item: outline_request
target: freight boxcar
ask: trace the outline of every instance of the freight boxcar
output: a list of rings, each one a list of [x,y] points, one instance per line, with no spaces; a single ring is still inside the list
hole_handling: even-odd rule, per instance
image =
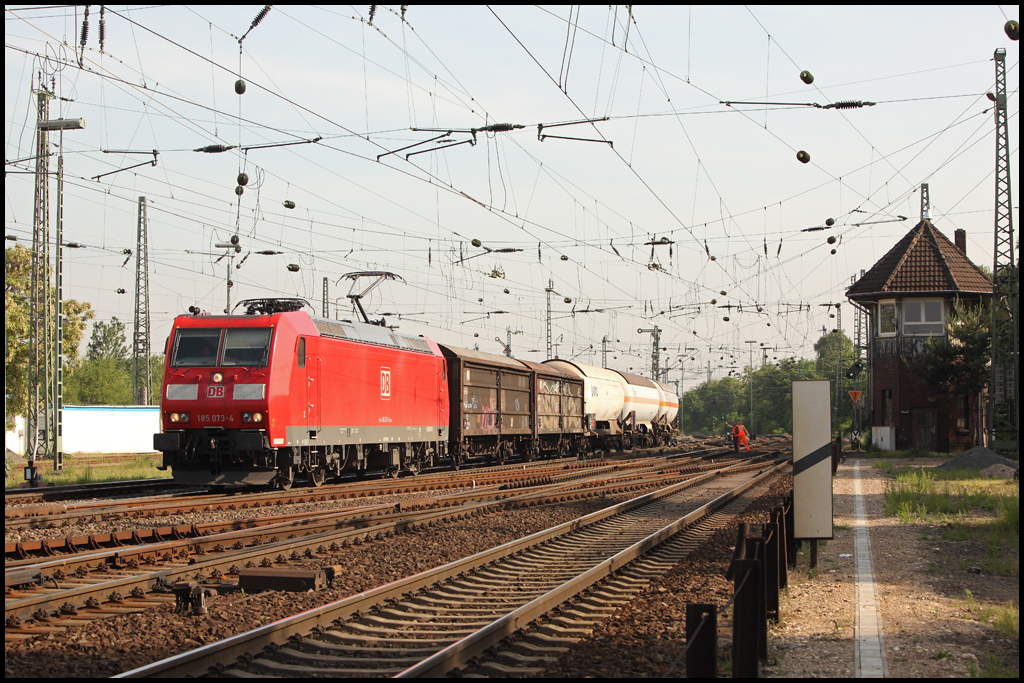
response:
[[[542,454],[563,457],[572,453],[585,453],[589,450],[585,433],[587,428],[583,403],[584,382],[580,377],[548,363],[538,363],[523,360],[519,361],[533,372],[535,413],[534,428],[526,459],[532,459]]]
[[[439,345],[450,370],[449,383],[451,455],[455,469],[476,455],[503,463],[516,452],[525,453],[532,436],[532,422],[531,371],[519,361],[503,356],[447,345]]]
[[[586,434],[591,449],[609,450],[613,448],[622,449],[627,447],[620,418],[625,397],[621,376],[615,371],[572,361],[555,359],[544,361],[546,365],[556,367],[576,376],[583,380],[583,407],[587,429]]]

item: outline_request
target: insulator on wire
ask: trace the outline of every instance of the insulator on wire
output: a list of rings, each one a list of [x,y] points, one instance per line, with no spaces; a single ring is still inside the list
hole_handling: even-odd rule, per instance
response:
[[[283,202],[283,206],[288,209],[294,209],[296,206],[295,202],[290,200],[286,200]]]
[[[287,270],[291,272],[298,272],[300,268],[298,264],[291,263],[293,264],[287,264]]]
[[[375,16],[377,5],[369,5],[369,20],[367,24],[372,25]]]
[[[806,70],[802,70],[800,74],[800,78],[804,83],[809,85],[813,83],[814,78],[810,71]]]
[[[89,13],[88,5],[87,5],[84,12],[84,16],[81,30],[80,39],[80,43],[81,49],[85,50],[84,49],[86,45],[89,31],[88,17]]]
[[[826,105],[821,108],[826,109],[831,108],[836,109],[845,109],[860,108],[866,106],[874,106],[875,102],[865,101],[857,101],[852,100],[848,101],[842,101]]]
[[[811,159],[810,155],[806,151],[800,150],[796,156],[799,161],[804,164],[808,163]]]
[[[829,227],[833,226],[835,223],[835,219],[830,217],[826,220],[825,224]]]
[[[250,30],[258,26],[269,12],[272,6],[270,5],[265,5],[256,16],[251,23]]]
[[[246,84],[243,79],[237,79],[234,85],[234,89],[237,95],[241,95],[245,93],[246,89]]]
[[[247,185],[249,181],[249,176],[243,172],[238,174],[237,179],[237,184],[241,186]]]
[[[121,294],[125,294],[126,292],[127,291],[123,288],[118,288],[117,290],[116,288],[116,293]]]

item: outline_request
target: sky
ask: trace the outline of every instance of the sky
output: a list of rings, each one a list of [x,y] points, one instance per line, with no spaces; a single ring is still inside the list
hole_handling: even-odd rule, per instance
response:
[[[768,360],[810,356],[823,329],[835,329],[838,302],[843,330],[853,337],[854,311],[843,295],[852,278],[870,267],[920,220],[920,185],[929,183],[933,224],[949,237],[964,228],[971,260],[992,267],[995,135],[989,92],[994,90],[994,50],[1005,47],[1012,179],[1018,178],[1019,50],[1002,28],[1017,6],[925,7],[531,6],[375,6],[273,7],[256,23],[261,6],[107,6],[102,18],[93,4],[82,49],[83,8],[26,8],[8,5],[5,14],[5,235],[31,246],[34,175],[34,132],[39,81],[53,92],[49,118],[84,118],[86,128],[51,136],[50,171],[65,159],[64,241],[85,246],[65,249],[65,297],[92,303],[97,320],[133,323],[136,249],[139,197],[146,196],[153,351],[161,351],[175,316],[194,306],[219,314],[230,300],[301,296],[320,314],[326,277],[330,317],[354,319],[346,273],[385,270],[401,276],[374,289],[362,302],[371,316],[444,343],[500,354],[509,338],[516,358],[547,359],[546,316],[550,300],[552,355],[600,365],[604,345],[609,367],[650,374],[651,329],[660,328],[661,367],[687,387]],[[241,252],[215,247],[237,234]],[[196,152],[213,144],[234,148],[218,153]],[[827,107],[846,102],[874,102],[873,106]],[[236,194],[241,172],[249,182]]]

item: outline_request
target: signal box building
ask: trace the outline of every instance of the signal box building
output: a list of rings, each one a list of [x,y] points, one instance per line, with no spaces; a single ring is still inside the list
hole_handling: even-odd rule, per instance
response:
[[[955,230],[955,243],[950,241],[925,217],[847,291],[847,297],[866,312],[868,318],[867,355],[870,378],[867,406],[873,441],[885,449],[919,448],[941,452],[957,452],[971,447],[979,418],[979,396],[959,396],[950,401],[935,401],[936,392],[914,373],[906,362],[927,353],[929,337],[945,336],[945,323],[957,298],[971,305],[992,299],[992,282],[966,256],[966,231]]]

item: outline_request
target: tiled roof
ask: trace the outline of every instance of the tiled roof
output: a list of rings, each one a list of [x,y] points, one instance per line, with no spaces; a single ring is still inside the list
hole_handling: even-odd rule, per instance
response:
[[[875,300],[886,294],[933,293],[940,292],[974,294],[992,294],[992,283],[953,243],[931,224],[930,220],[924,219],[908,233],[862,277],[846,291],[847,298],[858,300]]]

